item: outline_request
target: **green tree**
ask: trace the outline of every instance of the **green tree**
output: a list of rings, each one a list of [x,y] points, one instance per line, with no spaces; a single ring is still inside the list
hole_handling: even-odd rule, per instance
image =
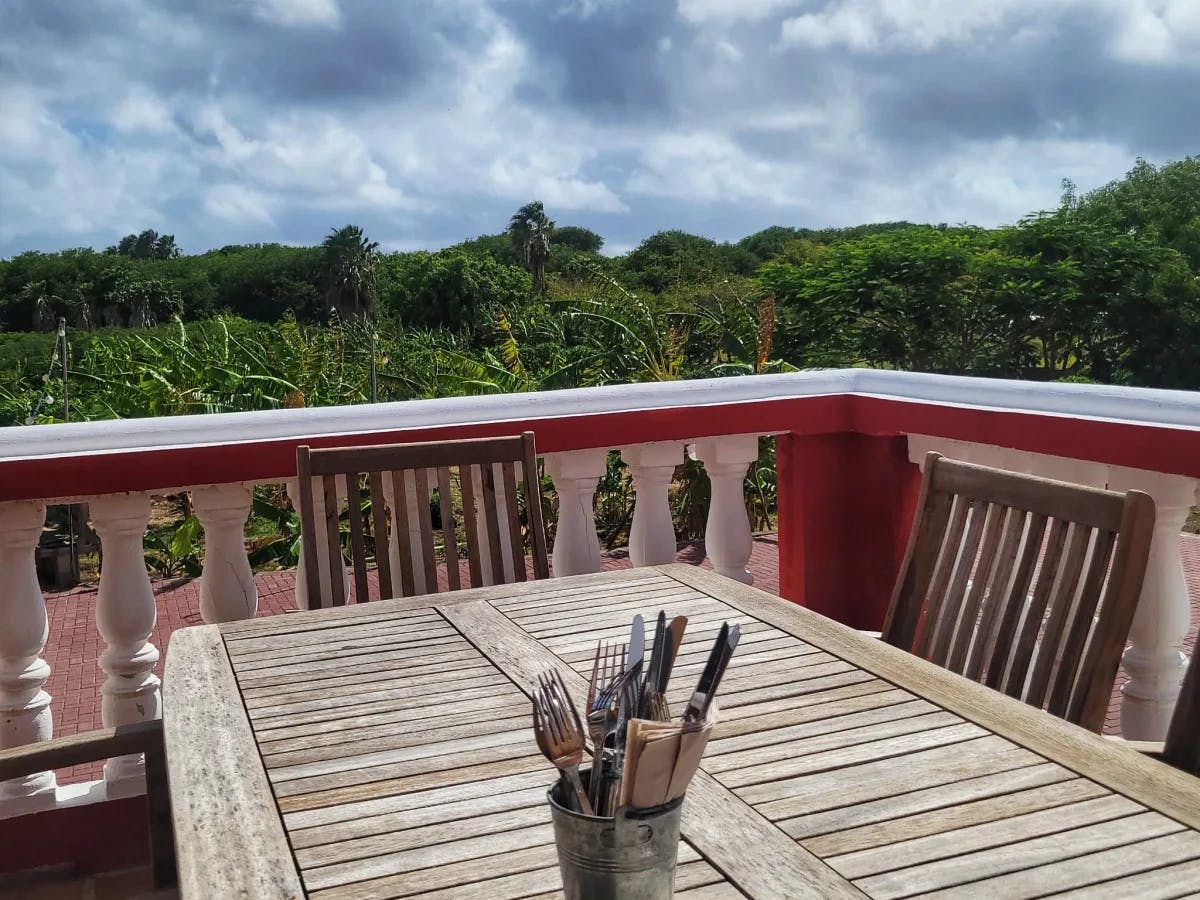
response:
[[[342,317],[370,316],[374,308],[376,255],[379,245],[367,239],[360,226],[348,225],[340,229],[333,229],[323,242],[323,267],[327,296],[332,306]]]
[[[1157,167],[1139,158],[1125,177],[1087,194],[1075,204],[1078,217],[1084,221],[1105,225],[1174,249],[1183,254],[1194,272],[1200,273],[1200,156],[1193,156]],[[1068,185],[1068,204],[1073,192],[1073,185]]]
[[[173,259],[181,255],[173,235],[159,234],[150,228],[140,233],[126,235],[114,246],[107,249],[107,253],[138,259]]]
[[[545,286],[545,268],[550,255],[550,243],[556,224],[546,216],[543,205],[539,200],[525,205],[511,217],[507,231],[511,243],[532,276],[534,293],[541,294]]]
[[[493,308],[515,305],[528,297],[531,286],[530,275],[519,267],[501,264],[488,256],[471,256],[456,249],[435,253],[421,252],[399,255],[388,259],[381,268],[381,275],[388,285],[384,295],[386,308],[398,315],[408,324],[427,327],[459,329],[464,328],[473,334],[492,320]]]
[[[586,228],[579,226],[560,226],[555,229],[551,236],[551,247],[560,247],[586,253],[598,253],[604,244],[604,239],[598,234]]]

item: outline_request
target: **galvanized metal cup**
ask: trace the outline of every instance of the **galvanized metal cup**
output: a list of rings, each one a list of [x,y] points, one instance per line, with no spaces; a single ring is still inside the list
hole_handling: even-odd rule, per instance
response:
[[[621,809],[614,819],[583,815],[568,808],[562,782],[557,780],[548,793],[564,891],[567,900],[668,900],[673,896],[683,797],[661,806],[645,810]]]

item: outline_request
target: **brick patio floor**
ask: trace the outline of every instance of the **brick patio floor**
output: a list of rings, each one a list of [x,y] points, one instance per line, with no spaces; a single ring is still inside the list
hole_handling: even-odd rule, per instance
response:
[[[52,670],[46,689],[51,694],[55,735],[66,735],[101,727],[100,691],[103,675],[97,664],[103,645],[95,624],[96,585],[84,585],[67,592],[47,594],[49,635],[44,656]],[[154,588],[158,605],[158,619],[151,640],[163,655],[155,670],[161,676],[171,633],[178,628],[202,624],[199,609],[199,580],[155,581]],[[259,616],[274,615],[295,608],[295,572],[260,573],[256,578],[259,592]],[[778,594],[778,542],[775,534],[756,535],[749,566],[757,587]],[[1192,604],[1192,627],[1184,643],[1189,654],[1194,646],[1200,618],[1200,536],[1182,535],[1181,544],[1185,573]],[[100,762],[62,770],[58,774],[60,785],[100,778]],[[709,568],[701,542],[682,545],[676,560]],[[1119,688],[1125,679],[1123,671],[1119,675],[1105,729],[1108,733],[1119,733]],[[621,569],[631,566],[626,551],[615,551],[604,555],[603,569]]]

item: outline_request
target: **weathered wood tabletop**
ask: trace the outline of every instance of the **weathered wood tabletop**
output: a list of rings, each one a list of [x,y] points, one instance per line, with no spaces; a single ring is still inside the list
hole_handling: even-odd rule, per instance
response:
[[[697,569],[678,565],[480,589],[188,629],[173,636],[165,682],[165,730],[183,897],[386,897],[505,898],[554,896],[560,885],[545,793],[555,774],[534,746],[526,689],[537,671],[557,666],[581,701],[596,639],[625,635],[634,613],[690,616],[669,699],[677,710],[686,702],[721,621],[739,622],[743,637],[720,691],[721,719],[684,806],[677,889],[686,898],[981,896],[1175,897],[1200,891],[1200,781],[769,595]]]

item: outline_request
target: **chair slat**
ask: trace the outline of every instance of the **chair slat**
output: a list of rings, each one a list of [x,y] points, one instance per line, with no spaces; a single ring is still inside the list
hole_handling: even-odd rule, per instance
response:
[[[1101,594],[1115,542],[1115,533],[1108,531],[1097,531],[1094,536],[1092,549],[1083,578],[1083,585],[1063,639],[1058,671],[1046,705],[1049,712],[1065,717],[1073,706],[1078,706],[1086,690],[1076,690],[1076,685],[1084,674],[1080,671],[1083,660],[1085,646],[1097,615],[1104,619],[1112,610],[1100,608]]]
[[[1018,698],[1024,698],[1027,678],[1036,647],[1038,637],[1044,625],[1045,613],[1049,601],[1069,529],[1069,523],[1055,518],[1050,524],[1039,570],[1035,574],[1032,595],[1026,606],[1025,613],[1014,643],[1008,674],[1001,689],[1009,695]]]
[[[984,501],[972,500],[969,509],[969,521],[948,591],[949,597],[962,598],[965,594],[968,581],[973,570],[989,506]],[[941,666],[948,662],[951,646],[957,623],[963,612],[962,602],[942,604],[934,624],[933,641],[927,658]]]
[[[355,603],[361,603],[370,601],[367,571],[363,516],[361,508],[361,491],[357,473],[348,473],[344,475],[347,490],[349,519],[351,536],[351,558],[355,582]]]
[[[322,551],[317,539],[318,530],[315,512],[314,484],[311,474],[309,446],[300,446],[297,451],[297,475],[298,513],[301,519],[301,545],[305,553],[304,568],[307,602],[311,608],[318,608],[323,605],[320,577],[319,556]]]
[[[453,497],[451,475],[449,468],[440,465],[437,469],[437,476],[445,560],[449,590],[457,590],[461,588],[457,539],[454,527]]]
[[[425,579],[425,593],[434,593],[438,591],[437,567],[430,510],[431,493],[428,481],[428,469],[422,467],[414,470],[417,524],[419,529],[421,557]]]
[[[506,505],[507,523],[509,532],[510,550],[514,581],[525,582],[527,578],[523,542],[521,536],[520,524],[517,506],[518,493],[516,483],[516,463],[501,463],[504,495],[507,499]]]
[[[962,538],[971,504],[966,497],[953,497],[953,505],[944,539],[937,548],[935,568],[926,599],[926,609],[936,611],[944,605],[948,586],[960,554]],[[917,622],[917,641],[912,651],[918,655],[926,658],[932,645],[935,616],[926,615],[923,623]]]
[[[1061,652],[1061,641],[1071,609],[1075,601],[1089,544],[1093,533],[1091,529],[1074,522],[1070,530],[1064,562],[1061,566],[1048,605],[1048,614],[1038,643],[1034,665],[1026,692],[1027,701],[1040,707],[1044,704],[1052,686]]]
[[[1015,573],[1004,597],[1000,620],[996,628],[996,635],[986,674],[983,680],[985,684],[1002,690],[1006,672],[1037,567],[1040,553],[1045,541],[1048,518],[1036,513],[1030,513]]]
[[[1138,604],[1156,524],[1156,509],[1153,499],[1144,493],[1133,491],[1127,493],[1123,514],[1101,603],[1101,619],[1090,639],[1080,671],[1082,691],[1069,714],[1070,719],[1087,728],[1098,731],[1103,727],[1110,699],[1109,672],[1116,672]],[[1171,724],[1182,720],[1184,733],[1191,732],[1190,751],[1193,761],[1190,766],[1182,756],[1172,763],[1200,775],[1200,758],[1197,754],[1197,737],[1200,733],[1200,698],[1193,695],[1189,703],[1181,694]],[[1166,749],[1169,753],[1174,749],[1169,732]]]
[[[532,548],[532,557],[536,579],[549,578],[549,560],[541,505],[542,497],[536,457],[535,438],[533,432],[524,432],[521,437],[522,443],[522,464],[524,491]]]
[[[391,567],[389,530],[387,521],[386,506],[383,489],[382,473],[378,471],[368,472],[368,480],[371,503],[371,513],[375,542],[375,557],[379,578],[381,599],[391,598],[394,594]]]
[[[345,605],[346,599],[344,577],[344,560],[342,556],[340,541],[340,512],[336,489],[336,478],[332,475],[321,475],[325,513],[325,531],[332,598],[332,605],[337,606]]]
[[[967,659],[968,652],[978,638],[982,617],[984,603],[987,598],[986,590],[991,579],[992,571],[1008,508],[995,504],[990,504],[987,509],[983,527],[978,560],[964,602],[964,612],[951,639],[948,666],[953,671],[962,671]]]
[[[417,595],[414,571],[414,559],[411,528],[409,520],[410,512],[408,500],[407,474],[406,470],[391,470],[389,474],[395,506],[393,511],[394,535],[398,550],[398,563],[401,575],[401,595],[407,597]]]
[[[1000,538],[991,572],[985,584],[977,636],[970,653],[961,670],[965,676],[974,680],[981,680],[996,644],[998,626],[1001,621],[1007,595],[1027,518],[1025,511],[1011,508],[1003,508],[1003,522],[999,526]]]
[[[491,569],[491,584],[505,583],[505,571],[501,547],[500,524],[497,507],[495,476],[493,464],[484,464],[479,467],[481,479],[484,510],[484,524],[486,529],[489,552],[489,561]]]
[[[954,498],[950,495],[930,492],[928,480],[923,480],[916,506],[915,518],[905,555],[905,563],[902,567],[903,577],[897,582],[882,632],[901,647],[913,647],[923,599],[927,596],[937,560],[939,547],[936,538],[944,533]]]
[[[472,586],[478,587],[483,585],[481,556],[482,550],[478,527],[476,501],[476,490],[473,466],[463,466],[459,469],[464,517],[464,528],[466,535],[469,568]]]

